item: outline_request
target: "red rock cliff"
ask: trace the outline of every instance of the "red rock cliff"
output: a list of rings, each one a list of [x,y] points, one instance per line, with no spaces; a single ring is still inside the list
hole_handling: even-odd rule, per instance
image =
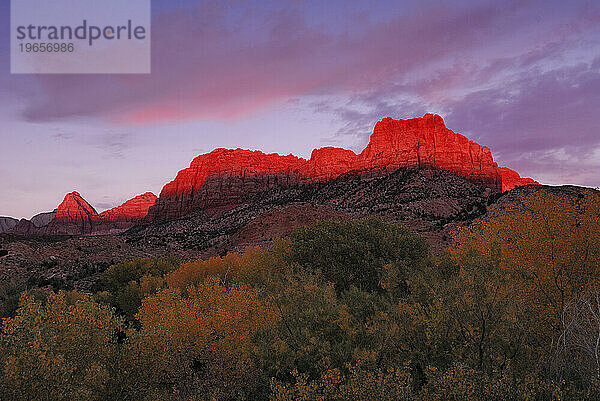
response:
[[[160,220],[176,218],[198,209],[208,210],[221,210],[233,206],[245,197],[272,187],[292,185],[311,180],[331,180],[346,172],[378,168],[389,172],[400,167],[420,167],[431,166],[447,170],[474,181],[480,182],[495,191],[510,189],[517,185],[524,185],[536,182],[527,178],[515,180],[509,169],[500,169],[494,161],[489,148],[482,146],[447,128],[439,115],[427,114],[420,118],[404,120],[383,119],[377,123],[366,148],[358,155],[350,150],[330,147],[313,150],[310,161],[290,155],[266,154],[259,151],[218,149],[194,159],[189,168],[180,171],[174,180],[163,187],[159,198],[148,212],[148,220]],[[503,186],[503,175],[508,183]]]
[[[147,214],[150,206],[154,205],[157,198],[152,192],[148,192],[135,197],[125,202],[119,206],[103,212],[99,214],[101,221],[112,222],[134,222],[144,218]]]
[[[461,176],[484,183],[493,189],[499,190],[501,186],[501,178],[497,165],[493,160],[490,150],[486,147],[469,140],[462,135],[455,133],[446,127],[441,117],[437,115],[427,114],[424,117],[406,120],[394,120],[390,118],[386,118],[378,122],[375,127],[369,143],[360,155],[362,162],[361,167],[368,168],[376,166],[403,167],[413,167],[432,166],[453,172]]]
[[[538,182],[530,178],[522,178],[517,172],[510,169],[506,167],[501,167],[500,171],[502,179],[502,192],[507,191],[519,186],[530,185],[539,185]]]

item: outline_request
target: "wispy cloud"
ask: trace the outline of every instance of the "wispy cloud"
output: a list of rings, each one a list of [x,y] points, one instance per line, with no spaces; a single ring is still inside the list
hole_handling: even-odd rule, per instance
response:
[[[134,136],[132,133],[114,132],[108,132],[104,134],[93,138],[93,142],[95,143],[95,147],[103,152],[104,158],[111,159],[121,159],[125,157],[127,150],[131,148]]]

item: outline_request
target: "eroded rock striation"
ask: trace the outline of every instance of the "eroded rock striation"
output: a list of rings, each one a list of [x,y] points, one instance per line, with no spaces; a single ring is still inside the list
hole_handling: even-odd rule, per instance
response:
[[[518,185],[537,184],[533,180],[520,178],[519,174],[507,168],[500,168],[493,159],[490,149],[478,144],[447,128],[439,115],[427,114],[420,118],[397,120],[387,117],[376,124],[368,146],[359,154],[341,148],[327,147],[314,150],[309,160],[290,155],[284,156],[240,149],[218,149],[197,157],[191,162],[190,167],[180,171],[174,180],[164,186],[156,203],[149,209],[147,221],[161,221],[181,217],[199,208],[210,214],[219,213],[251,198],[261,192],[277,187],[283,188],[315,181],[328,181],[353,171],[369,171],[373,174],[385,174],[400,168],[419,168],[432,167],[449,171],[467,179],[484,185],[494,192],[511,189]]]
[[[0,233],[2,233],[6,232],[14,227],[18,224],[19,220],[11,217],[0,217]]]
[[[95,225],[98,220],[98,213],[78,192],[74,191],[65,195],[63,200],[57,209],[55,217],[48,225],[44,234],[60,235],[67,234],[91,234]]]

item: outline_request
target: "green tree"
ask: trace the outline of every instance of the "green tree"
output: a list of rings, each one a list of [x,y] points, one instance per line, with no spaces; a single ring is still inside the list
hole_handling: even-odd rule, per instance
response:
[[[298,229],[291,235],[289,252],[286,259],[289,264],[301,266],[312,271],[320,271],[324,279],[334,283],[336,291],[340,293],[353,286],[369,292],[381,292],[387,281],[388,288],[392,283],[389,279],[394,278],[393,287],[387,290],[403,293],[407,269],[417,268],[428,256],[428,249],[426,241],[403,226],[387,223],[379,218],[371,217],[366,219],[341,222],[329,220],[319,222],[312,226]]]
[[[126,261],[110,266],[102,275],[99,286],[101,290],[96,296],[97,300],[114,306],[119,314],[123,315],[130,321],[134,320],[134,316],[138,311],[143,298],[154,293],[165,286],[164,276],[179,266],[181,262],[177,258],[169,257],[167,258],[142,258]]]

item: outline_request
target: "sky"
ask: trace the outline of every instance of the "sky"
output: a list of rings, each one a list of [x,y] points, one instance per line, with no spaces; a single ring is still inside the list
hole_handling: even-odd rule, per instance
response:
[[[375,123],[384,117],[413,118],[429,112],[441,115],[448,127],[489,148],[497,162],[548,185],[569,184],[600,187],[600,1],[401,1],[313,0],[246,1],[230,0],[208,1],[152,0],[152,74],[142,75],[10,75],[10,16],[8,0],[0,3],[0,15],[6,20],[0,26],[0,167],[0,216],[26,218],[56,208],[66,193],[76,190],[100,212],[146,191],[157,193],[198,155],[219,147],[258,149],[308,158],[313,148],[338,145],[359,152],[366,146]]]

